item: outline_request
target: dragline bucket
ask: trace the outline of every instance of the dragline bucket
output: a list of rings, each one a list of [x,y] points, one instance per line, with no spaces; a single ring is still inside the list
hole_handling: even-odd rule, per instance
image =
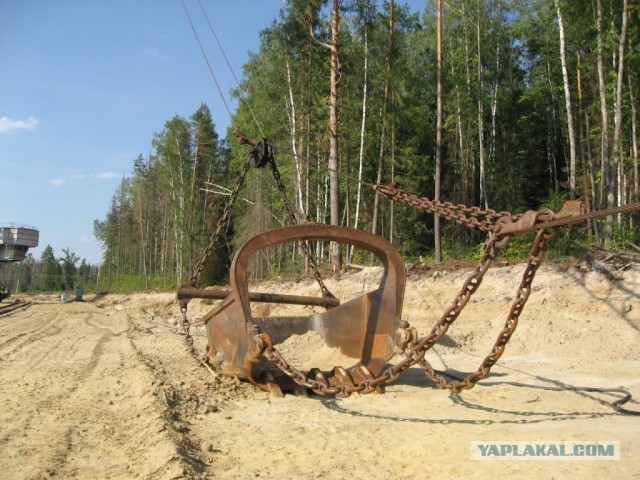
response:
[[[340,352],[340,358],[348,360],[351,365],[332,365],[332,370],[323,372],[315,367],[303,373],[309,376],[321,374],[330,385],[368,381],[380,373],[387,361],[398,352],[403,324],[401,314],[406,278],[405,266],[400,255],[393,245],[381,237],[352,228],[319,224],[305,224],[280,228],[262,233],[246,242],[236,253],[230,269],[230,289],[222,301],[202,317],[208,336],[207,359],[219,372],[248,380],[266,389],[293,389],[293,383],[276,368],[263,354],[267,346],[277,346],[293,335],[315,332],[328,348]],[[333,241],[366,249],[382,261],[384,271],[378,288],[342,304],[330,294],[324,297],[312,297],[248,292],[247,269],[254,254],[263,248],[287,242],[316,241]],[[259,317],[252,314],[251,301],[262,301],[326,306],[327,310],[304,317]],[[214,298],[221,293],[191,288],[180,288],[178,298]]]

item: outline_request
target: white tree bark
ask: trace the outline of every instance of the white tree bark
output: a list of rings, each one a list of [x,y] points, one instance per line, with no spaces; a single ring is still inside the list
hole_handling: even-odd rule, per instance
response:
[[[570,186],[570,196],[573,200],[576,195],[576,151],[575,144],[574,125],[572,111],[572,106],[566,56],[566,45],[564,27],[560,4],[560,0],[555,0],[555,4],[558,23],[560,42],[560,56],[561,62],[567,119],[567,124],[569,143],[570,164],[569,166],[570,176],[569,180]]]
[[[296,129],[297,125],[296,110],[294,99],[291,77],[291,73],[289,60],[287,56],[286,61],[288,95],[290,126],[290,132],[292,151],[294,158],[296,173],[296,179],[295,183],[296,189],[296,202],[300,213],[304,217],[305,213],[302,188],[302,169],[301,164],[297,150],[297,134]]]
[[[437,70],[436,131],[435,179],[434,200],[439,201],[441,194],[442,156],[443,145],[442,144],[443,116],[442,95],[443,97],[442,85],[442,0],[437,0],[437,29],[436,42],[437,64]],[[440,220],[440,216],[436,214],[434,217],[434,259],[435,263],[442,263]]]
[[[359,222],[360,205],[361,199],[361,193],[364,153],[364,145],[366,125],[367,99],[367,85],[368,81],[367,77],[368,73],[368,34],[365,26],[364,39],[364,53],[363,76],[363,89],[362,112],[360,135],[359,162],[358,169],[358,180],[355,213],[354,224],[354,228],[358,228]],[[350,264],[352,260],[354,249],[353,244],[350,248],[347,263]]]
[[[640,183],[638,172],[638,153],[637,130],[637,109],[635,101],[635,96],[632,79],[632,75],[628,72],[628,84],[631,108],[631,131],[632,135],[631,150],[631,155],[633,163],[633,186],[634,200],[638,201],[639,197]]]
[[[608,120],[608,111],[606,93],[606,83],[604,71],[602,28],[602,9],[601,0],[596,0],[597,51],[598,88],[600,101],[601,115],[601,172],[600,195],[600,201],[603,202],[604,196],[604,190],[606,183],[608,164],[609,166],[609,136],[608,131],[609,127]],[[601,203],[600,208],[603,208]]]
[[[494,77],[494,87],[492,96],[491,113],[491,142],[489,155],[489,159],[494,165],[496,158],[496,147],[497,125],[497,107],[498,101],[499,79],[499,72],[500,64],[499,60],[500,50],[500,44],[499,40],[496,44],[496,69]]]
[[[477,21],[476,25],[477,43],[477,67],[478,97],[477,102],[478,124],[479,156],[479,176],[480,198],[480,204],[489,209],[488,203],[486,180],[486,170],[484,152],[484,126],[483,119],[484,115],[483,106],[484,85],[483,78],[483,70],[481,52],[481,0],[477,1]]]
[[[611,178],[615,183],[610,190],[616,193],[616,197],[613,201],[613,205],[620,204],[621,198],[620,184],[621,182],[620,159],[620,152],[621,148],[620,143],[622,119],[622,90],[624,70],[624,64],[628,11],[628,0],[623,0],[622,13],[622,21],[618,54],[618,66],[614,115],[614,131],[612,161],[613,161]],[[622,216],[618,216],[619,222]]]

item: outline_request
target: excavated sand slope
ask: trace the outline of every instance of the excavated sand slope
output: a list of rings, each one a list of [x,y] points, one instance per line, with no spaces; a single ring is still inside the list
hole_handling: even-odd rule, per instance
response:
[[[209,373],[187,355],[179,329],[180,313],[172,293],[85,296],[85,302],[62,303],[54,296],[35,296],[30,308],[0,317],[0,477],[10,479],[68,479],[289,478],[361,479],[368,478],[471,478],[640,478],[640,417],[618,415],[609,404],[621,394],[547,389],[574,386],[624,388],[640,400],[640,267],[606,274],[573,267],[542,266],[517,330],[491,375],[472,390],[453,397],[431,385],[419,368],[411,368],[383,394],[355,395],[345,400],[315,396],[275,398],[247,384]],[[463,372],[474,370],[490,348],[506,317],[524,266],[490,269],[482,286],[445,338],[427,357],[436,369]],[[563,441],[620,441],[621,460],[508,461],[470,459],[470,441]],[[403,315],[424,336],[456,294],[469,270],[409,275]],[[327,280],[327,287],[345,301],[376,287],[382,271],[373,268]],[[289,339],[282,348],[293,365],[333,360],[311,334]],[[310,280],[257,285],[251,289],[283,293],[317,295],[317,286]],[[212,306],[195,300],[188,306],[198,349],[206,343],[204,329],[196,320]],[[256,305],[256,315],[306,315],[313,311],[308,307]],[[640,411],[640,403],[633,401],[626,406]]]

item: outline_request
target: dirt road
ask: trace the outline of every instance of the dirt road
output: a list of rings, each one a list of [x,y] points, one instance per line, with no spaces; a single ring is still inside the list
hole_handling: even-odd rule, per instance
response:
[[[640,478],[640,418],[617,414],[609,404],[622,394],[570,390],[570,386],[624,388],[640,400],[640,267],[606,275],[574,268],[542,267],[516,333],[490,377],[471,390],[453,397],[429,384],[421,370],[411,368],[383,394],[357,395],[344,400],[313,396],[273,398],[249,385],[209,373],[187,356],[182,335],[178,332],[179,312],[172,293],[85,296],[85,302],[62,303],[56,296],[35,296],[31,307],[0,317],[0,477],[10,479],[75,479],[324,478],[328,479],[377,478],[534,478]],[[437,369],[453,372],[473,370],[488,351],[508,311],[522,266],[491,269],[481,290],[440,347],[428,357]],[[469,447],[472,442],[538,442],[542,441],[619,442],[620,459],[520,460],[471,460]],[[468,271],[425,273],[409,279],[403,316],[424,335],[458,290]],[[344,299],[372,289],[380,270],[368,268],[362,272],[328,280],[328,287]],[[290,293],[317,293],[311,281],[262,284],[261,289]],[[192,301],[189,312],[195,320],[211,306]],[[206,343],[202,327],[195,327],[195,337],[200,349]],[[277,306],[262,314],[292,313],[291,307]],[[625,406],[640,411],[640,404],[634,401]],[[305,355],[304,342],[300,340],[298,356]]]

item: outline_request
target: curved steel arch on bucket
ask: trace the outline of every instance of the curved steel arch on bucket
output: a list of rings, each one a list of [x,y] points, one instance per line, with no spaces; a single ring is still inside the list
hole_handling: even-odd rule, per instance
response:
[[[305,224],[280,228],[262,233],[247,241],[235,254],[230,271],[230,293],[223,301],[204,316],[208,339],[207,353],[211,361],[221,373],[237,376],[264,387],[274,380],[260,377],[261,373],[256,371],[257,363],[263,363],[264,335],[268,335],[274,344],[282,342],[291,335],[314,331],[320,334],[327,345],[339,349],[342,354],[354,359],[354,365],[345,369],[354,381],[359,381],[371,374],[377,375],[386,363],[395,354],[396,333],[400,325],[406,277],[404,262],[395,247],[383,238],[354,228],[319,224]],[[315,240],[332,241],[352,245],[368,250],[381,260],[384,268],[383,276],[377,289],[320,313],[315,313],[307,317],[252,317],[250,297],[247,281],[247,269],[252,256],[261,249],[286,242]]]

